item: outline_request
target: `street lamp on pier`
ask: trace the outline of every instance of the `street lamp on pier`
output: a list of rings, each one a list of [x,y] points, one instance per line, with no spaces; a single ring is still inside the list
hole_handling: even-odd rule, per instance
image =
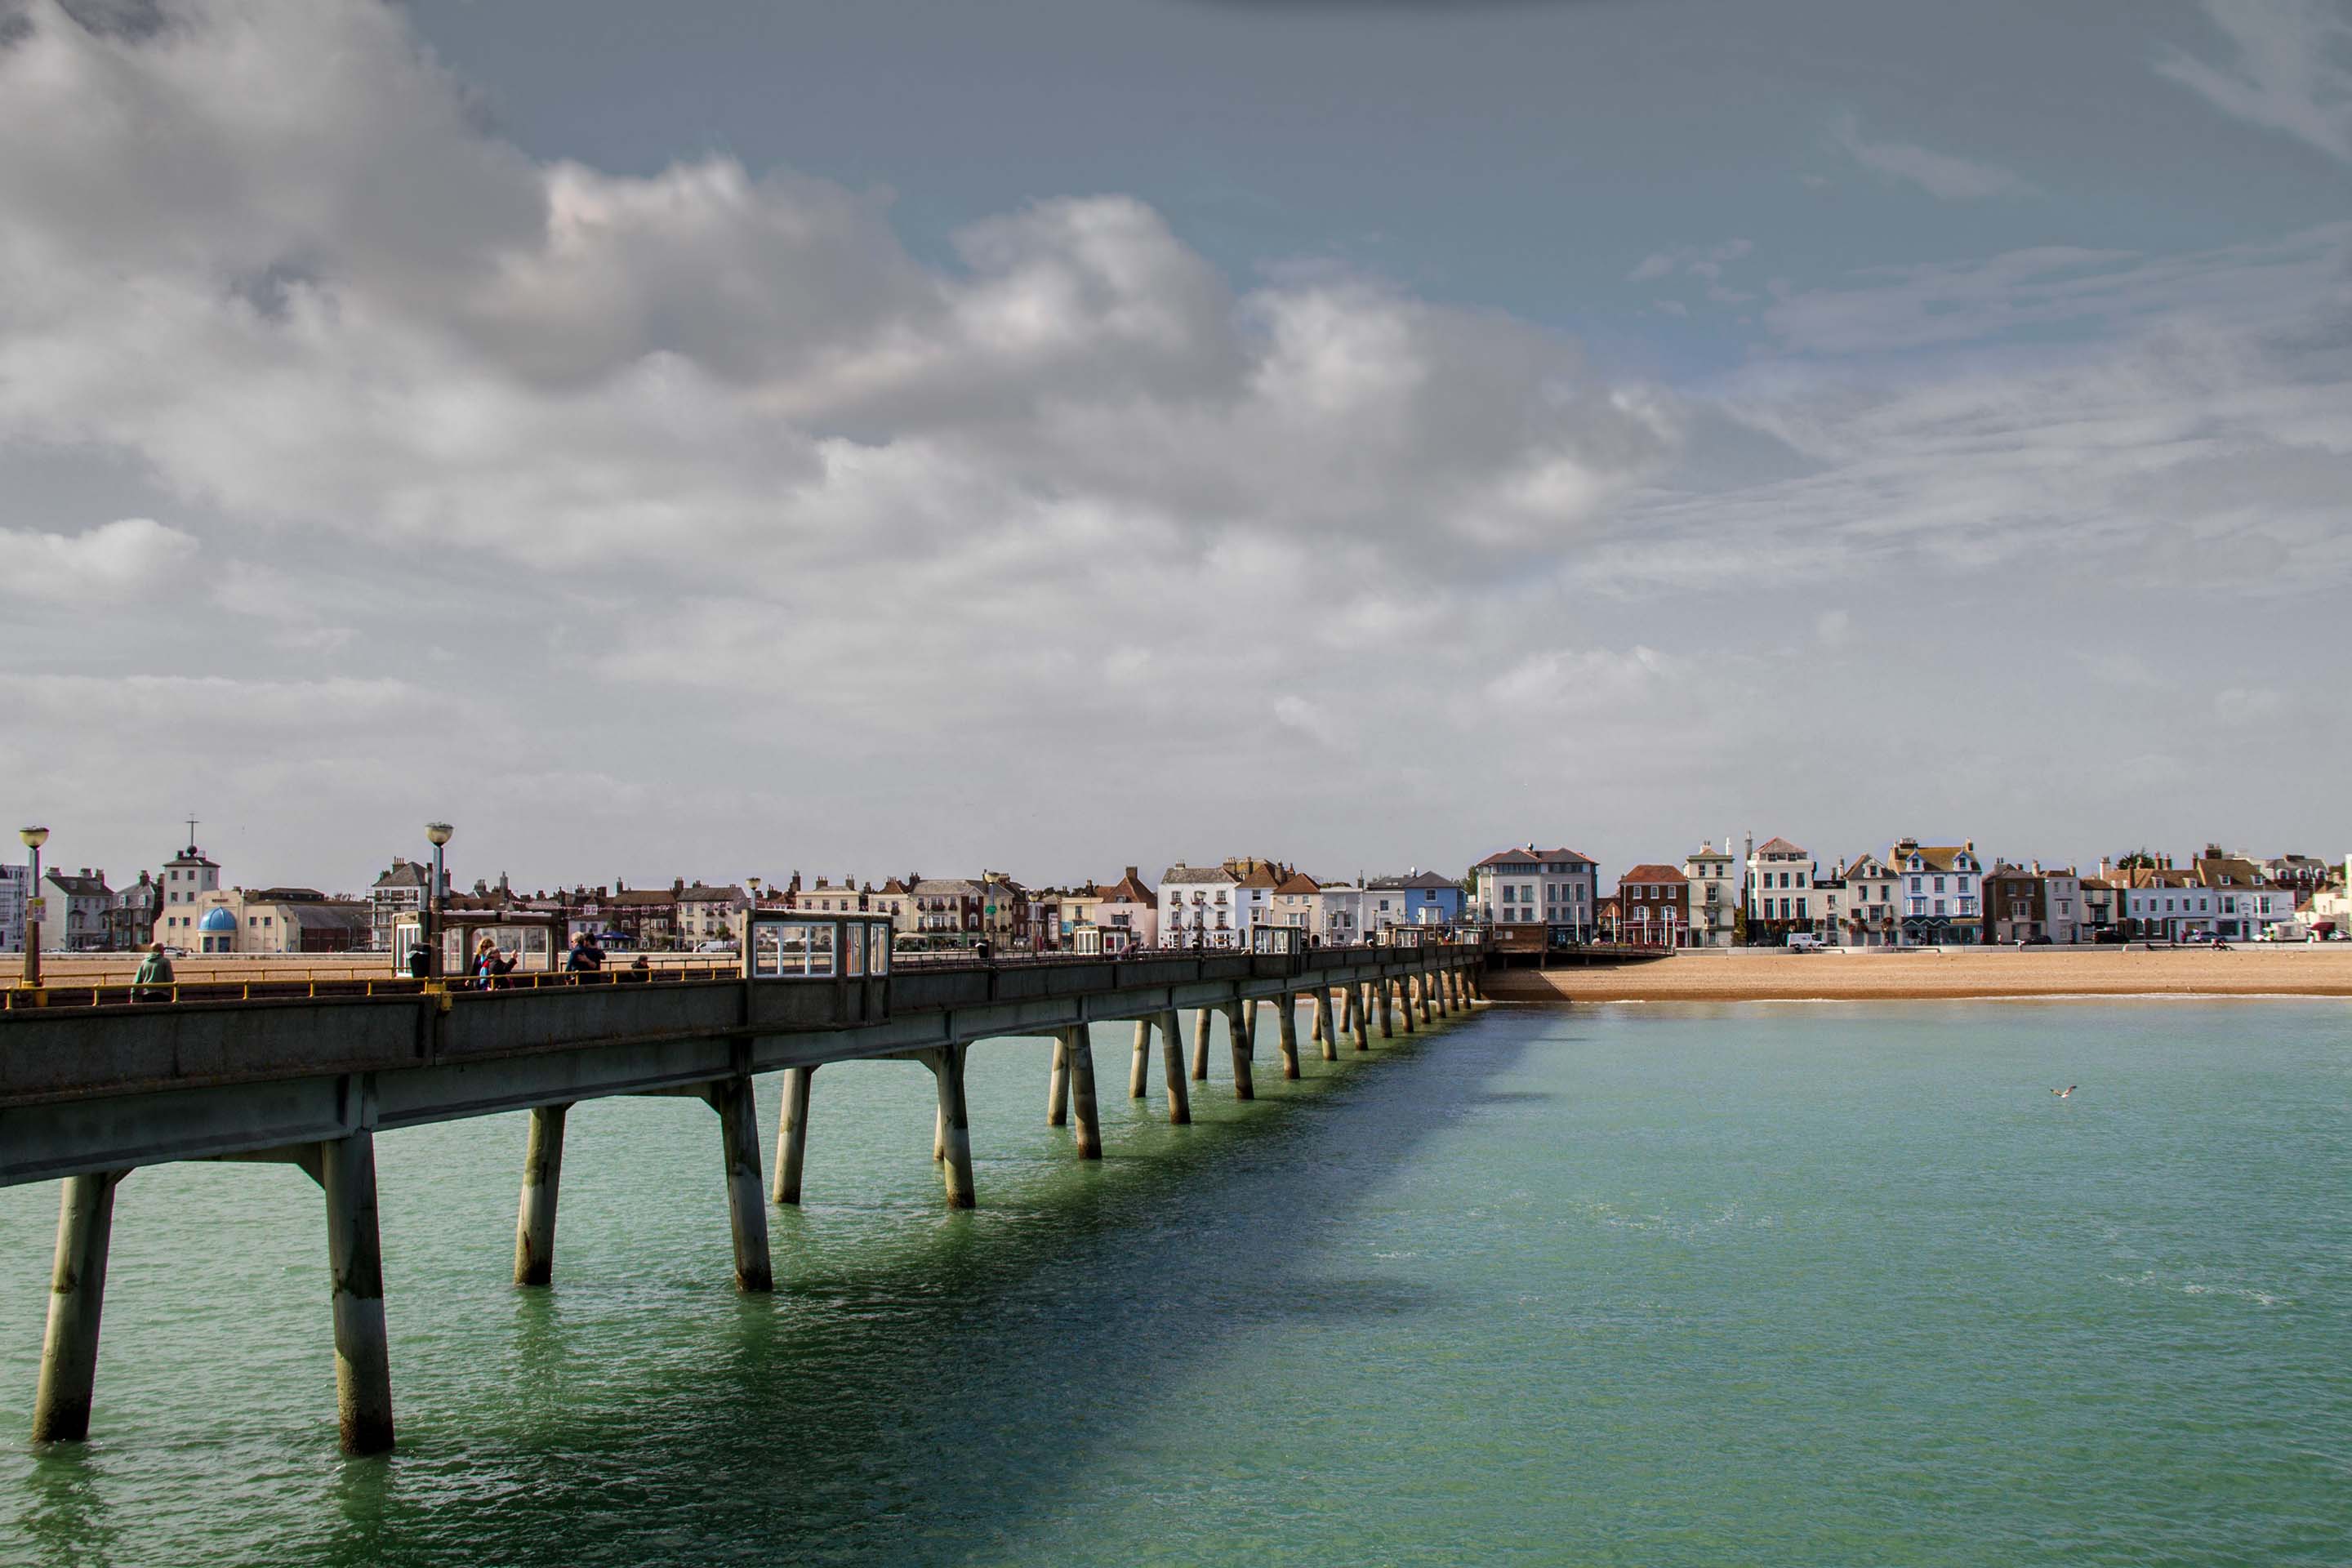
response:
[[[24,923],[23,983],[27,988],[40,985],[39,943],[39,921],[35,911],[40,909],[41,850],[50,834],[46,826],[35,826],[20,828],[19,838],[30,852],[30,879],[26,897],[26,918]]]
[[[434,849],[425,919],[427,953],[425,975],[427,979],[440,979],[443,973],[443,945],[441,931],[441,905],[444,882],[444,848],[453,835],[452,826],[445,822],[428,822],[425,828],[425,834]]]

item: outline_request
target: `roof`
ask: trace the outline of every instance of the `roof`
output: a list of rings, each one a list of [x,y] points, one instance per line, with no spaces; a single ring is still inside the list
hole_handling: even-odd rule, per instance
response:
[[[1561,847],[1545,849],[1530,845],[1524,847],[1516,847],[1491,855],[1476,863],[1479,868],[1533,862],[1578,862],[1587,864],[1597,864],[1592,858],[1570,848]]]
[[[746,896],[740,887],[733,885],[715,887],[698,883],[677,893],[676,898],[681,902],[728,901],[731,902],[743,901]],[[845,890],[855,891],[845,885]]]
[[[1315,879],[1304,873],[1295,872],[1274,889],[1278,893],[1287,895],[1311,894],[1320,890],[1320,886]]]
[[[1129,902],[1140,904],[1150,904],[1156,902],[1156,890],[1141,883],[1132,872],[1122,876],[1118,882],[1102,892],[1104,901]]]
[[[248,893],[247,898],[252,900],[286,903],[319,903],[326,901],[325,895],[314,889],[293,887],[273,887]]]
[[[113,891],[101,877],[48,871],[44,873],[44,879],[73,897],[112,897]]]
[[[1885,863],[1898,869],[1906,867],[1908,856],[1916,855],[1921,858],[1927,869],[1948,872],[1954,869],[1954,858],[1965,853],[1974,855],[1973,849],[1968,844],[1934,846],[1921,844],[1904,848],[1890,848]]]
[[[195,846],[190,845],[164,864],[168,867],[202,867],[218,869],[217,864],[203,855]]]
[[[878,891],[885,894],[906,894],[909,889],[901,879],[895,877],[889,877]]]
[[[2239,857],[2200,857],[2193,862],[2193,868],[2208,886],[2265,887],[2271,882],[2267,870],[2246,858]]]
[[[634,907],[646,907],[675,904],[677,896],[668,889],[636,889],[614,892],[602,901],[607,904]]]
[[[1243,889],[1273,889],[1279,886],[1283,879],[1277,877],[1274,868],[1269,864],[1260,863],[1250,869],[1239,881],[1238,886]]]
[[[393,865],[378,877],[373,884],[375,888],[426,887],[430,879],[430,868],[427,865],[397,858]]]
[[[1680,870],[1669,866],[1659,864],[1642,864],[1630,868],[1620,876],[1621,884],[1656,884],[1686,885],[1688,879]]]
[[[1461,890],[1456,880],[1433,872],[1415,872],[1405,875],[1372,878],[1364,885],[1370,890]]]
[[[1238,879],[1221,867],[1212,868],[1193,868],[1180,864],[1165,871],[1160,880],[1163,886],[1170,883],[1234,885]]]
[[[980,883],[968,879],[920,879],[915,882],[909,891],[918,896],[979,896],[982,890]]]
[[[236,932],[238,928],[236,916],[228,908],[216,906],[204,914],[198,921],[198,930],[203,932]]]
[[[1759,846],[1754,853],[1760,856],[1774,855],[1805,856],[1809,852],[1783,837],[1776,837]]]

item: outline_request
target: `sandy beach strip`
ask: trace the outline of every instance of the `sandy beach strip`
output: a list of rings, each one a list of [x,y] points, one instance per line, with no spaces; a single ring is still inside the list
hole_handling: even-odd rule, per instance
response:
[[[1604,966],[1500,970],[1486,976],[1486,993],[1496,1001],[1682,1002],[1854,1000],[1874,1001],[2022,998],[2206,997],[2280,998],[2352,997],[2352,943],[2147,951],[2110,947],[1803,952],[1763,949],[1679,952],[1662,959]]]

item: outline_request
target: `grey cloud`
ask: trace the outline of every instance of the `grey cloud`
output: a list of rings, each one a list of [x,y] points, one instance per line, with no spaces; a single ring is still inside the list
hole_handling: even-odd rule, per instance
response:
[[[1863,166],[1884,176],[1912,184],[1942,200],[1976,200],[2030,193],[2033,187],[2012,171],[1896,140],[1865,137],[1857,118],[1850,113],[1837,117],[1830,132],[1834,144]]]
[[[2157,72],[2190,89],[2223,113],[2302,141],[2339,162],[2352,163],[2352,13],[2332,0],[2203,0],[2206,16],[2231,41],[2235,58],[2221,65],[2179,49],[2163,51],[2156,64]]]

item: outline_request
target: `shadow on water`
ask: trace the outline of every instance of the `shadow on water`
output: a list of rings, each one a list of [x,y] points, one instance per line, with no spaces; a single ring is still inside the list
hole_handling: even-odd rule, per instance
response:
[[[1280,1101],[1181,1129],[1132,1127],[1106,1162],[982,1193],[997,1210],[941,1216],[927,1241],[872,1260],[795,1269],[794,1228],[823,1220],[778,1214],[779,1297],[743,1299],[716,1355],[625,1390],[632,1416],[587,1418],[564,1407],[559,1373],[583,1353],[565,1329],[562,1289],[518,1296],[514,1351],[517,1377],[550,1391],[515,1402],[483,1430],[428,1436],[387,1464],[346,1466],[336,1514],[300,1554],[338,1563],[487,1562],[519,1564],[791,1558],[814,1563],[945,1563],[1017,1554],[1024,1531],[1080,1500],[1090,1468],[1127,1460],[1125,1436],[1189,1389],[1228,1342],[1286,1325],[1442,1311],[1443,1294],[1397,1281],[1318,1269],[1318,1221],[1346,1212],[1406,1165],[1420,1142],[1496,1098],[1481,1085],[1515,1064],[1529,1041],[1526,1030],[1481,1028],[1473,1022],[1382,1045],[1371,1062],[1282,1087]]]

